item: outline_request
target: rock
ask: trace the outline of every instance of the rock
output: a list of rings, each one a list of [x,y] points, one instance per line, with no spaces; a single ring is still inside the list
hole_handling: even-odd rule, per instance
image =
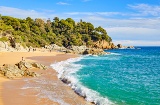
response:
[[[20,61],[20,62],[15,65],[17,65],[19,69],[24,70],[31,68],[32,68],[32,64],[24,61]]]
[[[104,40],[95,42],[94,43],[93,47],[103,49],[108,49],[110,45],[108,44],[110,43]]]
[[[70,46],[70,48],[73,52],[77,54],[81,54],[87,49],[89,49],[85,46],[72,46],[74,45]]]
[[[15,43],[15,50],[20,51],[28,51],[28,48],[24,48],[20,43]]]
[[[36,68],[43,69],[43,70],[47,68],[47,67],[41,64],[37,63],[29,63],[24,61],[20,61],[20,62],[14,65],[5,64],[2,66],[0,66],[0,72],[2,75],[8,77],[6,78],[11,78],[24,77],[28,76],[32,77],[36,77],[40,76],[38,73],[30,71],[28,70],[34,67]]]
[[[41,64],[37,63],[32,63],[32,67],[38,68],[44,70],[48,69],[47,68],[47,67]]]
[[[100,49],[90,48],[91,49],[86,49],[83,53],[83,55],[89,54],[96,55],[101,55],[108,54],[102,50],[104,49]]]
[[[118,48],[122,48],[123,46],[120,44],[117,45]]]
[[[126,48],[133,49],[134,49],[134,46],[129,46]]]
[[[29,72],[28,75],[32,77],[36,77],[40,76],[40,75],[34,72]]]
[[[62,46],[62,47],[59,46],[55,44],[50,44],[52,45],[45,45],[45,49],[47,49],[51,51],[53,50],[62,51],[63,52],[67,50],[66,48]]]
[[[16,65],[12,65],[4,64],[0,69],[0,73],[8,78],[22,77],[23,77],[24,71],[19,69]]]
[[[9,47],[7,42],[4,42],[0,41],[0,48],[7,49],[9,48],[7,47]]]

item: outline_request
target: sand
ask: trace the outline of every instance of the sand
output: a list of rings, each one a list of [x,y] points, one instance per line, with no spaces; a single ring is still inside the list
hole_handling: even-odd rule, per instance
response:
[[[78,55],[66,54],[58,52],[1,52],[0,55],[0,65],[5,64],[14,64],[18,62],[24,57],[25,60],[31,62],[38,62],[43,64],[49,67],[46,71],[42,70],[38,70],[37,72],[41,74],[41,76],[36,78],[26,78],[10,80],[3,78],[5,77],[0,76],[0,105],[59,105],[65,103],[65,104],[74,105],[88,105],[92,104],[88,102],[83,98],[77,95],[69,86],[65,84],[57,78],[57,74],[56,71],[51,68],[50,65],[51,64],[56,61],[56,62],[64,60],[75,57]],[[29,84],[32,88],[26,88]]]

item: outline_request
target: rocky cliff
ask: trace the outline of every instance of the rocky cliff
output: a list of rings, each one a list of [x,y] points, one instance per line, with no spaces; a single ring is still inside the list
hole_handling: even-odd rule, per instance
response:
[[[115,47],[114,43],[105,41],[106,40],[100,40],[102,41],[98,41],[94,42],[93,47],[103,49],[114,49]]]

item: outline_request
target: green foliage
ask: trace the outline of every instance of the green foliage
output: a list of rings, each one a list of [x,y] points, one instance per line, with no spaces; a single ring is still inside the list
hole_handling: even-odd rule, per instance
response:
[[[72,45],[80,46],[81,45],[86,45],[88,46],[92,45],[93,42],[101,40],[105,40],[109,42],[112,41],[111,37],[108,36],[106,30],[101,27],[100,26],[95,28],[93,24],[88,22],[81,21],[76,23],[72,18],[62,19],[57,18],[59,17],[55,17],[52,22],[49,18],[47,21],[42,20],[44,19],[36,18],[35,20],[29,17],[28,17],[25,19],[20,19],[8,16],[1,16],[0,14],[0,32],[5,32],[12,33],[13,37],[14,37],[16,42],[23,44],[23,46],[43,47],[46,45],[52,44],[54,43],[60,46],[64,46],[66,47]]]
[[[7,37],[1,37],[0,40],[1,41],[5,42],[9,40],[8,39]]]

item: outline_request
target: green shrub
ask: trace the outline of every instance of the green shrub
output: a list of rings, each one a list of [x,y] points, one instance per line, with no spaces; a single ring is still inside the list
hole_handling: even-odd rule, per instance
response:
[[[8,38],[6,37],[2,37],[1,36],[0,41],[4,41],[4,42],[8,41]]]

